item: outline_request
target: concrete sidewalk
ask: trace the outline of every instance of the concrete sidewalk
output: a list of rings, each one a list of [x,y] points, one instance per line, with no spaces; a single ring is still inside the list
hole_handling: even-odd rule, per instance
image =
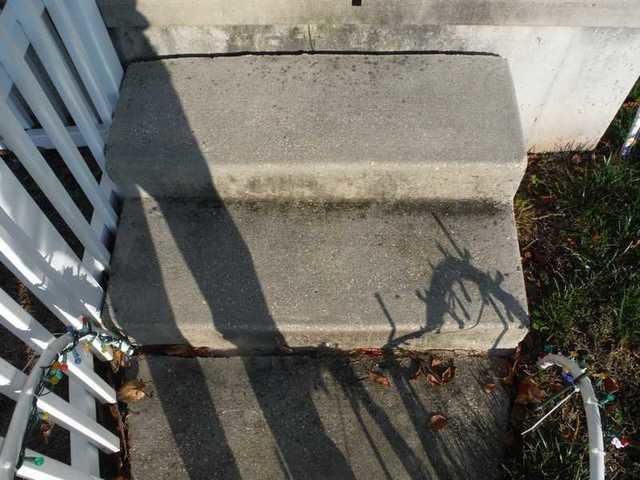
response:
[[[153,396],[131,405],[129,420],[130,451],[133,477],[138,480],[225,479],[484,479],[501,478],[501,462],[508,423],[509,400],[487,358],[456,357],[457,374],[449,384],[429,387],[423,375],[417,380],[409,380],[416,368],[410,359],[362,359],[358,361],[341,356],[311,357],[307,356],[210,358],[149,357],[140,360],[139,377],[148,381]],[[379,364],[392,385],[387,387],[369,380],[368,372]],[[431,425],[431,416],[437,412],[448,418],[447,430],[437,431]],[[491,381],[499,385],[489,394],[482,387]]]

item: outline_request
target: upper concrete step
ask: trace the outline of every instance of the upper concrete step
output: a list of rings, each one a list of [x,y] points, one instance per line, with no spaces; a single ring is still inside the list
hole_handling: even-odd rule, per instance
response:
[[[135,64],[128,68],[108,147],[108,169],[127,196],[148,195],[156,197],[219,197],[229,200],[311,200],[315,201],[446,200],[483,200],[510,203],[526,165],[521,129],[508,64],[503,58],[480,55],[313,55],[250,56],[167,60]]]
[[[430,204],[315,205],[297,204],[229,204],[223,206],[208,199],[135,199],[126,201],[114,254],[107,303],[110,318],[143,345],[184,343],[221,349],[241,349],[318,346],[327,343],[342,349],[377,346],[411,346],[415,348],[457,348],[483,351],[515,347],[527,331],[526,300],[511,207],[496,209],[483,204],[434,205]]]

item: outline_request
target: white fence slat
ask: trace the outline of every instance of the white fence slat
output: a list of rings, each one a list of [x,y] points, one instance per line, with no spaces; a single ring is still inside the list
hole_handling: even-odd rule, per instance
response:
[[[30,113],[20,100],[18,95],[16,89],[12,89],[7,100],[10,108],[14,113],[19,120],[24,129],[28,129],[35,125],[35,120],[31,117]]]
[[[100,70],[94,66],[94,62],[89,53],[90,43],[86,46],[79,31],[80,26],[76,23],[71,15],[67,4],[59,0],[45,0],[45,5],[68,52],[87,90],[103,124],[110,125],[113,111],[101,81],[98,77]]]
[[[63,463],[27,448],[25,451],[26,456],[35,457],[42,457],[44,461],[43,465],[37,466],[30,462],[26,462],[21,466],[16,473],[17,477],[29,480],[103,480],[99,477],[85,474]],[[0,436],[0,449],[2,446],[4,438]]]
[[[83,435],[72,432],[70,435],[71,463],[75,468],[84,473],[97,476],[99,475],[99,453],[97,448]],[[96,405],[93,399],[77,381],[70,380],[69,385],[69,401],[73,408],[80,412],[95,422],[96,420]],[[93,370],[93,357],[86,352],[82,352],[83,363],[87,362],[88,366]]]
[[[21,242],[29,243],[29,238],[17,231],[19,240],[12,239],[9,235],[17,233],[14,227],[10,224],[11,220],[0,210],[0,261],[24,284],[49,308],[51,312],[65,324],[71,325],[78,329],[83,325],[79,319],[80,315],[87,315],[96,319],[96,311],[78,300],[70,291],[68,284],[56,277],[57,273],[44,261],[39,256],[38,252],[28,247],[23,248]],[[113,357],[109,351],[103,352],[99,349],[94,349],[95,354],[104,360],[110,361]],[[25,257],[30,251],[33,258]],[[10,228],[4,228],[7,224]]]
[[[13,86],[13,82],[8,75],[0,63],[0,101],[6,101],[8,104],[11,110],[18,119],[23,128],[28,129],[34,125],[33,121],[30,117],[30,115],[23,105],[19,102]]]
[[[37,147],[48,149],[54,149],[55,147],[53,143],[44,129],[37,128],[31,129],[31,128],[26,131]],[[87,146],[85,138],[77,126],[67,126],[66,129],[69,135],[76,146],[79,147]],[[108,132],[105,126],[100,125],[98,128],[100,134],[104,139]]]
[[[0,207],[20,231],[22,235],[26,236],[40,255],[68,284],[79,300],[86,304],[91,310],[99,311],[104,293],[102,288],[93,276],[82,267],[79,259],[68,244],[54,227],[23,186],[5,163],[0,162]]]
[[[67,126],[71,124],[72,119],[57,91],[46,70],[36,52],[33,48],[30,48],[24,57],[24,62],[31,76],[36,79],[38,87],[40,88],[56,116],[63,125]],[[20,30],[14,30],[12,34],[25,36],[23,29],[19,23]],[[8,66],[7,70],[12,76]]]
[[[59,42],[52,25],[42,14],[44,6],[41,0],[21,0],[21,7],[18,11],[18,19],[47,71],[52,81],[76,124],[85,137],[90,148],[99,163],[103,164],[104,141],[97,128],[97,123],[92,111],[66,59],[61,50],[62,46]]]
[[[29,286],[45,305],[51,309],[65,323],[80,328],[82,324],[78,318],[82,315],[88,315],[99,321],[103,292],[102,288],[84,268],[57,231],[39,209],[34,208],[35,202],[28,197],[20,208],[12,207],[5,211],[5,202],[11,198],[6,192],[13,192],[19,199],[22,193],[28,195],[4,162],[0,162],[0,207],[0,258],[6,259],[7,266],[25,285]],[[32,233],[28,235],[14,219],[27,218],[21,222]],[[42,221],[29,221],[29,214]]]
[[[0,41],[7,44],[0,51],[0,57],[7,72],[31,107],[37,118],[44,128],[87,197],[96,209],[102,209],[105,216],[109,221],[110,228],[114,228],[117,222],[117,216],[97,189],[95,180],[50,101],[53,96],[47,96],[24,59],[20,58],[11,44],[11,40],[4,31],[0,29]],[[102,152],[104,144],[89,111],[86,103],[64,58],[58,50],[54,39],[34,4],[34,0],[23,0],[19,9],[19,19],[61,97],[90,146],[97,141],[100,147],[92,146],[97,151]]]
[[[21,227],[4,209],[0,207],[0,259],[14,274],[23,283],[65,324],[81,328],[80,315],[87,315],[101,323],[100,315],[103,298],[103,290],[93,277],[87,271],[42,212],[34,207],[35,203],[29,198],[23,198],[21,203],[33,217],[39,217],[38,230],[31,230],[33,238],[25,233]],[[18,198],[21,192],[26,193],[5,164],[0,161],[0,201],[9,191],[14,193],[7,198]],[[112,360],[110,351],[103,352],[98,349],[94,351],[102,360]],[[14,214],[15,219],[19,218],[19,214]],[[34,238],[39,240],[39,245]]]
[[[16,91],[13,87],[13,82],[0,63],[0,101],[3,100],[8,102],[10,108],[19,120],[23,128],[27,129],[33,126],[34,122],[30,114],[23,104],[18,100],[18,96],[16,95]]]
[[[37,352],[40,352],[48,346],[53,337],[49,331],[38,322],[9,296],[1,287],[0,290],[0,323],[12,333]]]
[[[37,408],[49,413],[56,423],[64,427],[71,432],[75,432],[84,436],[100,449],[108,453],[117,453],[120,448],[119,438],[108,430],[91,419],[54,393],[45,391],[44,395],[40,396],[37,401]],[[0,393],[16,401],[26,380],[27,376],[5,360],[0,357]]]
[[[35,351],[41,353],[54,339],[50,332],[14,301],[5,291],[0,288],[0,323],[12,333]],[[89,364],[82,363],[78,365],[69,361],[68,366],[70,375],[76,378],[100,401],[106,403],[116,403],[117,399],[115,390],[109,385],[96,373],[91,369]]]
[[[83,244],[102,264],[106,268],[110,260],[110,253],[95,234],[82,214],[42,156],[9,108],[6,103],[0,101],[0,135],[11,150],[15,153],[61,216]]]
[[[95,0],[47,0],[47,4],[53,3],[57,1],[63,2],[66,6],[89,54],[89,58],[93,60],[92,69],[99,72],[98,78],[102,80],[102,87],[107,94],[113,114],[119,95],[119,89],[124,73]]]

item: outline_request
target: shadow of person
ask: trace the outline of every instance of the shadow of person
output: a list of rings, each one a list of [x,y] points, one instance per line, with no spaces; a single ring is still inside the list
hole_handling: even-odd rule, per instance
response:
[[[173,87],[171,73],[157,61],[152,73],[164,86],[153,99],[157,104],[149,107],[170,112],[173,117],[154,134],[157,141],[164,141],[168,138],[180,138],[179,152],[189,152],[184,157],[176,156],[176,170],[188,168],[188,175],[198,179],[208,179],[205,186],[196,192],[184,191],[172,196],[152,195],[153,199],[128,198],[124,205],[125,214],[137,220],[139,252],[155,252],[159,247],[146,217],[151,213],[160,215],[170,234],[176,258],[180,257],[208,309],[211,321],[208,329],[214,329],[241,354],[251,389],[273,438],[284,477],[299,478],[355,478],[347,460],[326,433],[309,393],[297,407],[303,409],[308,422],[302,439],[297,426],[292,424],[268,401],[270,384],[264,381],[265,371],[255,367],[248,352],[256,348],[275,350],[286,345],[269,310],[248,248],[229,208],[217,193],[206,159],[193,132],[179,95]],[[209,390],[205,373],[197,360],[189,363],[191,388],[188,395],[167,380],[162,362],[149,357],[148,362],[157,396],[161,403],[186,472],[191,479],[216,478],[241,478],[241,471]],[[150,256],[145,261],[145,277],[149,279],[155,311],[163,311],[161,330],[178,344],[189,344],[176,321],[175,297],[180,294],[165,282],[164,270],[173,266],[161,264],[157,257]],[[153,186],[147,185],[145,175],[129,179],[142,190],[153,191]],[[167,171],[165,180],[170,184],[172,172]],[[145,18],[139,18],[137,24],[145,23]],[[180,318],[183,327],[188,319]],[[316,377],[322,382],[319,370]]]

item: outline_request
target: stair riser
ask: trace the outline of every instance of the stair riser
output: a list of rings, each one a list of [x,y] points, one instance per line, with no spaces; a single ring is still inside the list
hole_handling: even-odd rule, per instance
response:
[[[263,165],[252,167],[225,164],[207,165],[210,169],[199,176],[196,183],[190,169],[175,166],[170,176],[158,174],[157,180],[144,186],[128,184],[124,194],[130,197],[192,197],[217,198],[228,201],[309,202],[456,202],[508,203],[513,197],[526,167],[524,156],[520,162],[514,162],[498,169],[492,164],[476,162],[472,164],[433,162],[425,165],[409,166],[401,164],[382,164],[338,166],[320,163],[306,167],[295,167],[284,165]],[[143,175],[132,159],[129,173],[133,176]]]

